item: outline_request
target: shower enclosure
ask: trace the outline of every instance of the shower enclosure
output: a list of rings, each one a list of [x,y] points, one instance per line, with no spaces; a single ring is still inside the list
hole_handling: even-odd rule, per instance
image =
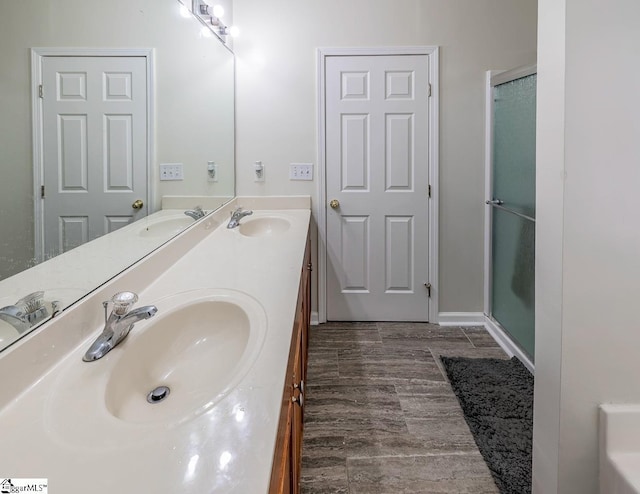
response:
[[[516,354],[533,366],[535,350],[534,326],[535,284],[535,165],[536,107],[536,66],[528,66],[488,77],[487,108],[488,139],[487,208],[487,279],[485,309],[491,323]]]

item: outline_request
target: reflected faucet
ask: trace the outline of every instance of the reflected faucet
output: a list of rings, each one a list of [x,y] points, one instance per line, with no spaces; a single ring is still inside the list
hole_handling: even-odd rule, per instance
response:
[[[133,292],[119,292],[114,295],[110,301],[114,305],[111,313],[107,318],[107,310],[109,301],[102,302],[105,312],[105,325],[103,331],[92,344],[83,357],[84,362],[89,362],[97,360],[101,358],[118,345],[129,333],[136,322],[152,317],[157,313],[157,308],[153,305],[145,306],[132,310],[131,309],[139,297]]]
[[[19,333],[23,333],[31,327],[47,318],[49,314],[43,303],[44,291],[38,291],[29,294],[23,297],[14,304],[0,308],[0,319],[12,325]],[[54,314],[57,310],[58,306],[58,301],[51,301],[52,307]]]
[[[228,229],[236,228],[240,225],[239,221],[244,217],[253,214],[253,210],[245,210],[241,207],[239,207],[231,213],[231,218],[227,226]]]
[[[205,216],[205,213],[200,206],[196,206],[194,209],[185,211],[184,214],[192,218],[196,221]]]

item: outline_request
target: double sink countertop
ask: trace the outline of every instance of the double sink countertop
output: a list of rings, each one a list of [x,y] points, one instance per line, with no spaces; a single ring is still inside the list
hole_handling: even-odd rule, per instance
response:
[[[196,224],[0,354],[0,399],[1,475],[13,478],[46,478],[53,491],[71,493],[151,492],[164,493],[185,492],[266,493],[268,489],[305,244],[310,221],[309,197],[270,198],[238,198]],[[157,305],[158,314],[136,324],[127,338],[103,358],[91,363],[82,362],[84,352],[103,329],[103,302],[119,291],[134,291],[140,296],[136,306]],[[149,381],[161,377],[173,388],[163,403],[144,403]],[[240,221],[247,228],[226,229],[229,212],[240,205],[255,212]]]

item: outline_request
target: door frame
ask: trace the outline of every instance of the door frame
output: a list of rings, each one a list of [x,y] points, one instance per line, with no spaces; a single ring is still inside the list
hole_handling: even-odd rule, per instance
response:
[[[513,342],[504,329],[491,315],[492,269],[492,207],[485,202],[493,199],[493,113],[494,106],[493,95],[493,88],[497,85],[537,73],[537,64],[531,64],[505,71],[495,70],[487,71],[485,77],[485,187],[484,244],[484,312],[486,328],[505,352],[511,356],[516,355],[523,364],[534,374],[535,365],[527,355]]]
[[[136,48],[132,49],[75,47],[71,48],[47,47],[33,47],[31,51],[31,75],[32,133],[33,175],[34,218],[34,256],[38,262],[44,261],[44,211],[40,188],[44,181],[43,124],[43,111],[39,88],[43,81],[42,72],[43,58],[49,57],[142,57],[146,59],[147,120],[146,124],[147,132],[147,158],[146,162],[147,178],[147,188],[146,201],[149,213],[153,212],[152,207],[155,202],[155,191],[153,187],[153,164],[155,147],[154,138],[155,133],[154,124],[155,119],[153,102],[156,100],[153,92],[154,84],[154,48]]]
[[[431,296],[428,300],[429,322],[438,323],[438,305],[439,285],[438,267],[439,249],[438,224],[439,184],[438,180],[439,158],[439,67],[438,59],[439,48],[435,46],[410,46],[406,47],[377,47],[317,48],[317,77],[318,97],[317,106],[318,124],[318,176],[317,201],[314,209],[318,230],[318,267],[317,271],[318,295],[318,322],[322,323],[327,321],[327,281],[326,276],[327,262],[326,187],[326,158],[325,153],[326,139],[325,124],[326,120],[325,107],[325,66],[326,58],[332,56],[428,55],[429,83],[431,87],[431,94],[428,119],[429,123],[428,141],[429,147],[428,159],[429,179],[431,190],[429,213],[429,249],[428,270],[431,287]]]

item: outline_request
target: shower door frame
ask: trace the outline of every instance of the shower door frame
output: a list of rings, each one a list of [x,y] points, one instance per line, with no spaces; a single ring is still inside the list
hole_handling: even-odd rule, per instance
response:
[[[534,363],[520,347],[514,343],[504,328],[491,316],[492,292],[492,217],[493,207],[485,203],[484,274],[484,306],[485,324],[488,331],[506,352],[511,356],[517,356],[522,363],[533,373],[535,368]],[[494,110],[493,99],[493,88],[498,85],[537,73],[537,64],[532,64],[505,71],[486,71],[485,111],[485,201],[493,200],[493,114]]]

